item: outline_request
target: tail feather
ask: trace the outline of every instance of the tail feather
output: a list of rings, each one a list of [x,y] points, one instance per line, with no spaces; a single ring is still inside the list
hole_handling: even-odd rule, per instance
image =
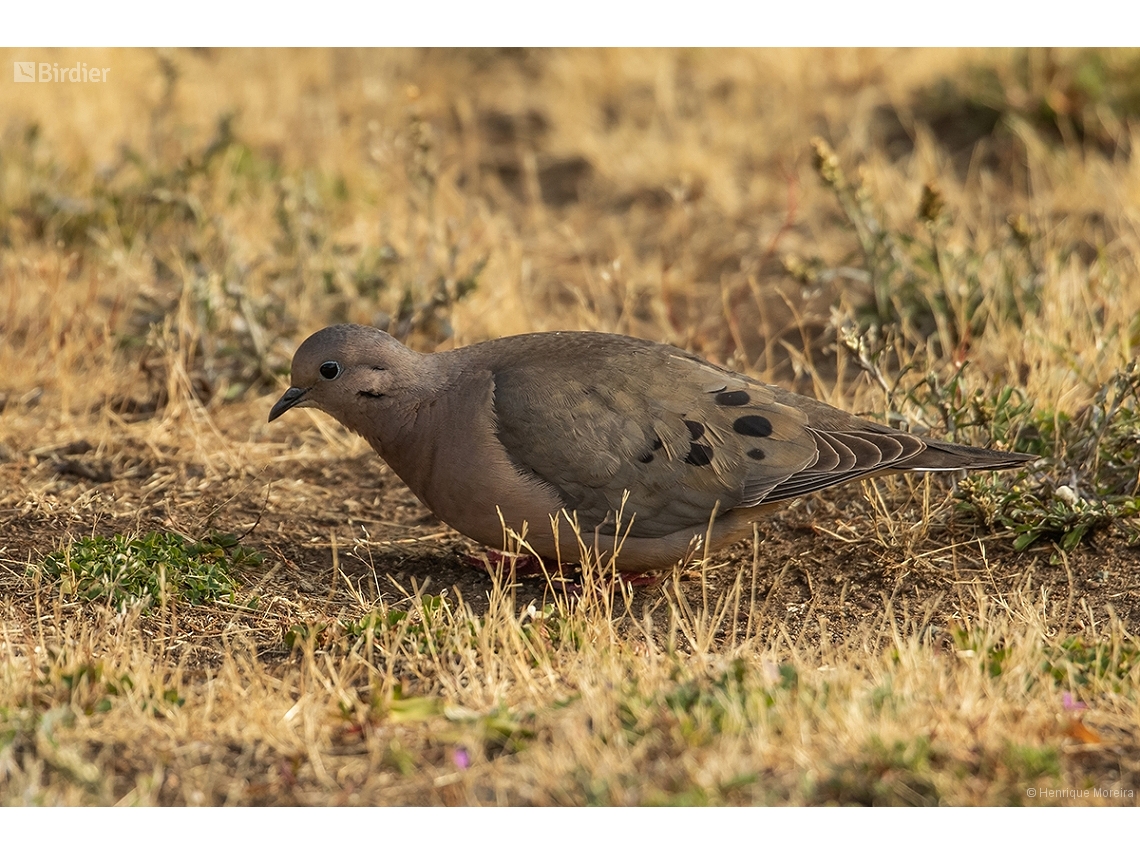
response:
[[[1014,468],[1036,459],[1036,455],[992,450],[927,439],[923,439],[926,448],[921,452],[893,467],[897,470],[940,471],[973,470],[994,470]]]

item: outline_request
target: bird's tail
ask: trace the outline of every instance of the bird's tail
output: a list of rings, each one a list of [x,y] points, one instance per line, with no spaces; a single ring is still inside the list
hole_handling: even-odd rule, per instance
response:
[[[978,470],[994,470],[1014,468],[1036,459],[1037,455],[999,451],[933,440],[923,439],[926,449],[892,468],[899,470],[935,471]]]

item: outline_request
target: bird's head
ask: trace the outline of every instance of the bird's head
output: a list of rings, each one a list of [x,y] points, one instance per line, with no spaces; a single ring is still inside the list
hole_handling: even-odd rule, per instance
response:
[[[413,384],[416,364],[423,356],[406,348],[385,332],[371,327],[345,324],[327,327],[310,336],[297,350],[292,361],[291,385],[271,409],[268,420],[272,422],[290,409],[304,407],[316,407],[351,428],[359,430],[356,415],[370,410],[370,403],[397,396]]]

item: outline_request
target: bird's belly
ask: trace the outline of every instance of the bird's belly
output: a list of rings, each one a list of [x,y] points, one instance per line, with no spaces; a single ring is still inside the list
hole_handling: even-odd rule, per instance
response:
[[[453,467],[450,477],[437,477],[442,465],[453,461],[432,461],[405,471],[393,467],[413,492],[439,519],[466,536],[488,546],[514,552],[523,551],[518,540],[524,534],[532,549],[544,557],[555,557],[557,549],[551,519],[560,517],[562,505],[554,491],[539,481],[517,477],[504,477],[504,473],[514,473],[509,464],[477,467],[467,466],[461,478],[455,477]]]
[[[574,563],[586,560],[607,566],[616,553],[616,567],[626,572],[667,570],[678,562],[702,557],[709,532],[708,526],[695,526],[660,536],[636,538],[625,529],[607,534],[577,526],[572,514],[560,508],[553,508],[541,518],[512,506],[494,505],[480,508],[478,513],[467,512],[457,521],[449,520],[443,511],[435,510],[437,516],[468,537],[490,547],[512,552],[536,555],[551,562]],[[773,510],[768,506],[738,509],[721,516],[713,526],[708,548],[710,554],[728,546],[752,534],[755,520]]]

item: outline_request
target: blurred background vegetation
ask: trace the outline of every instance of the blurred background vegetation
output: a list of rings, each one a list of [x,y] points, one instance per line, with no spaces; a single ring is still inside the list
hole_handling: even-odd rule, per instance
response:
[[[898,328],[912,357],[978,358],[1016,382],[1044,368],[1021,342],[1027,312],[1072,337],[1072,311],[1101,313],[1117,278],[1134,272],[1132,125],[1140,108],[1140,59],[1135,51],[1019,50],[202,50],[36,50],[36,61],[110,67],[107,84],[5,84],[0,91],[0,244],[4,249],[3,359],[12,360],[43,320],[43,300],[51,301],[52,335],[82,342],[73,370],[122,356],[114,389],[91,383],[79,397],[105,394],[122,413],[152,411],[162,403],[166,379],[146,355],[146,342],[160,334],[178,342],[195,396],[204,402],[274,389],[294,345],[315,327],[338,320],[375,324],[426,348],[535,329],[586,326],[671,341],[787,382],[809,370],[834,381],[835,316]],[[1059,371],[1098,385],[1140,336],[1134,315],[1126,328],[1098,330],[1100,356],[1079,340]],[[9,398],[56,385],[25,361],[0,389]],[[1050,277],[1078,279],[1081,306],[1041,305]],[[828,141],[847,177],[820,181],[812,137]],[[1041,393],[1060,396],[1064,380],[1041,376]],[[979,335],[986,326],[1009,322],[1013,337]]]

